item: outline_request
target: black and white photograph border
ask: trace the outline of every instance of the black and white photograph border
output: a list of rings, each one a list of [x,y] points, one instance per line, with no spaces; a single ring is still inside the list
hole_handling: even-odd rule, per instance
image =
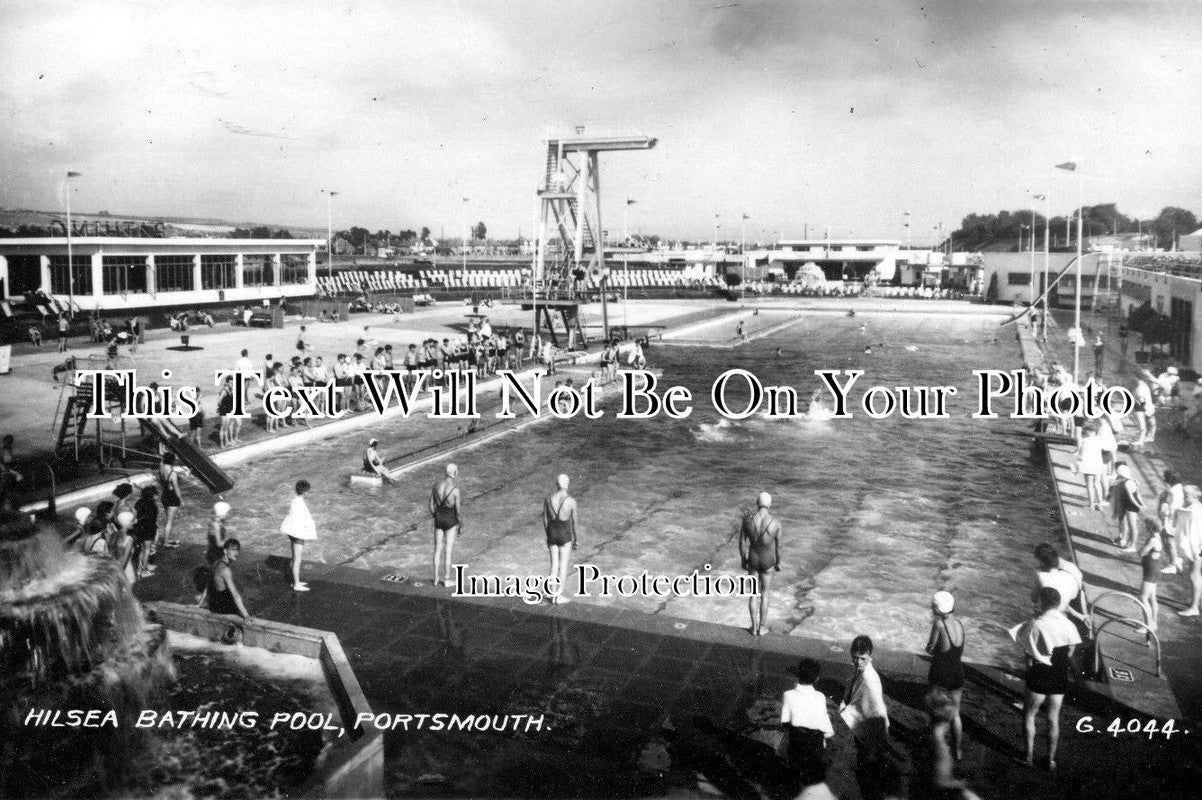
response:
[[[1194,798],[1202,776],[1202,457],[1202,200],[1201,7],[1191,2],[783,2],[214,2],[84,0],[0,6],[0,328],[0,796],[18,798],[985,798]]]

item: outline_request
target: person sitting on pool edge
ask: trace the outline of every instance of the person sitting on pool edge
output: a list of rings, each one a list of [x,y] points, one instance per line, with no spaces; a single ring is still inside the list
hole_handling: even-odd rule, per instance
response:
[[[217,614],[236,614],[246,619],[251,617],[236,586],[232,566],[240,553],[240,541],[235,538],[228,538],[224,544],[222,557],[212,564],[209,582],[206,593],[209,612]]]
[[[363,462],[363,471],[367,473],[379,476],[384,482],[396,485],[397,479],[393,478],[384,463],[377,449],[378,443],[378,439],[372,438],[369,442],[364,455]]]

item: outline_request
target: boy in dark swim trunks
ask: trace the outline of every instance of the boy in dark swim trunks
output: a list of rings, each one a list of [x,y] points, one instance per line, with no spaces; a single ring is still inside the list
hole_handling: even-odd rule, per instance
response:
[[[559,580],[559,592],[552,596],[552,604],[563,604],[570,601],[563,594],[567,586],[567,578],[572,550],[577,547],[576,512],[577,507],[576,502],[568,493],[570,478],[565,474],[560,474],[557,479],[557,490],[543,501],[543,522],[550,559],[550,576]]]
[[[779,521],[775,520],[769,511],[772,501],[771,494],[762,491],[757,498],[757,511],[746,515],[742,522],[739,543],[739,548],[742,566],[748,573],[758,575],[758,596],[749,597],[749,610],[751,621],[750,633],[755,636],[763,635],[768,615],[769,591],[772,571],[779,572],[779,539],[781,528]]]
[[[445,467],[445,477],[433,486],[429,503],[429,511],[433,517],[435,530],[435,541],[433,563],[433,582],[435,586],[439,585],[440,567],[443,563],[442,557],[444,549],[446,554],[443,585],[450,586],[453,559],[452,555],[456,537],[461,528],[460,508],[461,498],[457,480],[458,470],[456,465],[452,463]]]

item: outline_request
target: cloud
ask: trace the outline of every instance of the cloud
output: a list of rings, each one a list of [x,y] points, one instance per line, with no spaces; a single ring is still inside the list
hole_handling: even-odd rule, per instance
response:
[[[606,197],[636,196],[643,230],[704,233],[717,210],[732,218],[749,210],[762,225],[791,229],[818,218],[871,233],[895,233],[897,207],[950,224],[967,211],[1021,203],[1027,186],[1068,151],[1082,150],[1116,182],[1096,187],[1121,204],[1191,204],[1202,166],[1190,132],[1202,128],[1201,7],[1192,4],[887,2],[616,2],[501,3],[467,0],[449,4],[360,0],[334,5],[315,0],[152,4],[84,0],[68,5],[9,2],[0,9],[0,105],[7,113],[0,131],[0,205],[50,205],[52,189],[45,181],[68,161],[89,173],[76,189],[84,206],[324,224],[323,185],[340,188],[335,220],[379,227],[457,226],[461,195],[472,195],[491,230],[529,229],[543,131],[556,123],[635,128],[661,139],[655,151],[604,157]]]

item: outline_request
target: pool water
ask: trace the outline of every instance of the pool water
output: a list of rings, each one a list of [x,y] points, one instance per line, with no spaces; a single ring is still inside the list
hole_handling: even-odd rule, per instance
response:
[[[771,631],[847,642],[857,633],[869,633],[881,647],[921,653],[929,627],[929,597],[937,588],[953,590],[969,636],[965,659],[1015,667],[1020,659],[1004,630],[1029,615],[1034,544],[1056,535],[1058,520],[1045,468],[1032,461],[1022,422],[971,420],[974,368],[1019,366],[1022,360],[1011,330],[996,328],[1001,317],[969,314],[813,313],[799,323],[735,349],[651,346],[648,361],[664,370],[663,383],[692,388],[695,409],[690,419],[615,420],[612,405],[601,420],[549,421],[458,455],[467,521],[454,553],[476,573],[542,575],[549,567],[540,524],[541,502],[559,472],[569,473],[580,508],[580,548],[575,557],[607,573],[685,574],[708,563],[715,573],[738,574],[737,525],[759,491],[770,491],[783,529],[781,570],[771,584]],[[234,506],[229,528],[250,548],[285,554],[288,544],[279,529],[297,479],[306,478],[314,485],[309,500],[320,540],[305,550],[307,559],[430,578],[431,528],[426,506],[430,486],[441,473],[440,463],[406,473],[402,485],[374,491],[348,487],[347,476],[358,470],[366,438],[378,436],[385,456],[396,456],[452,434],[463,423],[389,420],[370,433],[363,431],[263,457],[231,470],[237,485],[226,497]],[[853,420],[722,420],[708,401],[713,378],[732,366],[751,370],[766,384],[792,384],[804,402],[818,385],[814,368],[861,368],[867,371],[858,385],[957,385],[948,420],[870,419],[858,412]],[[735,598],[594,598],[584,601],[746,627],[746,602]],[[203,541],[208,496],[189,487],[179,533],[190,541]],[[696,332],[727,341],[736,322]]]

